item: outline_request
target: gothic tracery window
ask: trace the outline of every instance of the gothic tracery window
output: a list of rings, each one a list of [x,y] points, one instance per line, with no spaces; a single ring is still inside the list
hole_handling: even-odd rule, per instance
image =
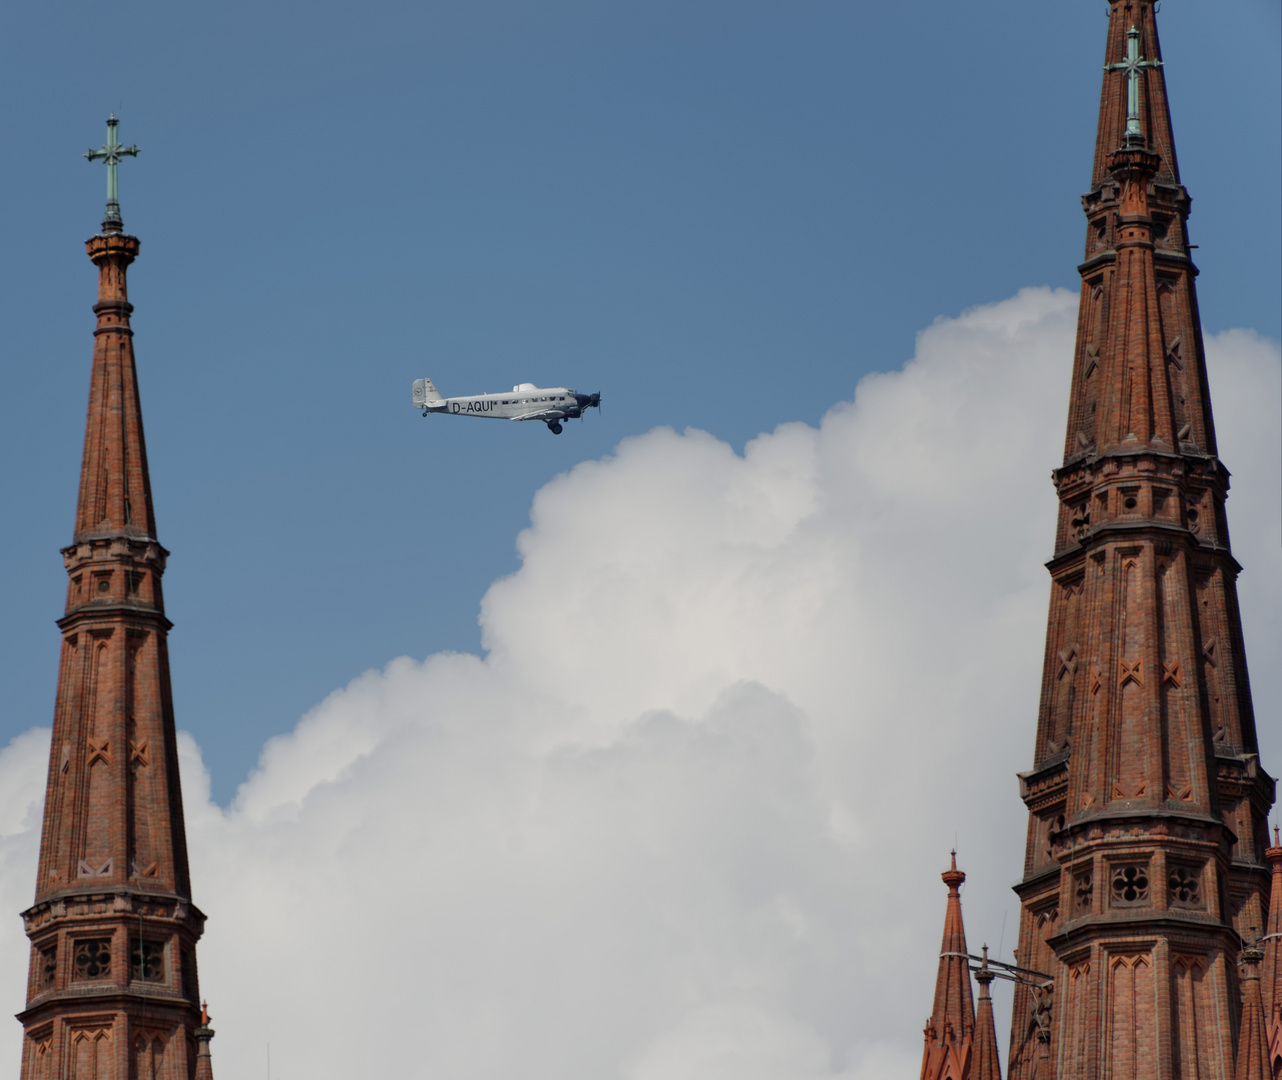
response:
[[[74,954],[75,977],[82,980],[96,980],[109,978],[111,974],[111,958],[110,939],[92,939],[76,942]]]
[[[1170,869],[1168,875],[1168,901],[1172,906],[1189,907],[1202,907],[1200,874],[1196,868],[1184,866],[1175,866]]]
[[[160,942],[144,940],[134,940],[131,944],[131,979],[149,982],[164,982],[164,944]]]
[[[1111,899],[1114,906],[1135,906],[1147,903],[1149,896],[1149,883],[1147,866],[1139,864],[1128,864],[1114,867],[1112,871],[1111,884]]]
[[[57,944],[55,943],[40,950],[39,969],[40,983],[44,989],[52,989],[55,983],[57,968]]]
[[[1074,910],[1080,914],[1088,913],[1091,909],[1093,896],[1093,874],[1089,868],[1074,875]]]

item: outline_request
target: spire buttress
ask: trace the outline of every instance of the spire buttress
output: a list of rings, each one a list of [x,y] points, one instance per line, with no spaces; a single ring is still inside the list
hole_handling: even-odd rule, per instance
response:
[[[1235,1080],[1271,1080],[1268,1037],[1264,1007],[1261,992],[1260,966],[1264,955],[1257,942],[1250,942],[1240,950],[1242,989],[1242,1012],[1240,1020]]]
[[[977,1006],[975,1031],[970,1072],[967,1080],[1001,1080],[1000,1064],[997,1046],[997,1039],[990,986],[996,976],[988,964],[988,950],[985,944],[982,950],[983,959],[980,967],[975,973],[975,978],[979,985],[979,998]]]
[[[196,1046],[195,1070],[193,1080],[213,1080],[212,1062],[210,1044],[215,1032],[209,1025],[209,1018],[207,1003],[202,1002],[200,1023],[193,1033]]]
[[[1274,826],[1274,844],[1266,849],[1265,855],[1270,867],[1271,885],[1265,936],[1262,940],[1263,956],[1261,967],[1261,985],[1262,1003],[1266,1019],[1271,1077],[1275,1080],[1282,1080],[1282,839],[1279,835],[1279,828]]]

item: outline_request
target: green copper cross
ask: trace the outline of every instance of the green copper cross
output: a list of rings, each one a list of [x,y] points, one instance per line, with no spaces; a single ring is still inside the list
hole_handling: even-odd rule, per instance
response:
[[[1128,81],[1127,104],[1127,118],[1125,132],[1125,146],[1141,146],[1145,143],[1139,117],[1139,79],[1141,72],[1145,69],[1162,67],[1162,60],[1143,60],[1139,54],[1140,31],[1134,26],[1127,33],[1127,55],[1126,60],[1106,66],[1105,71],[1123,71],[1127,73]]]
[[[117,166],[125,156],[138,156],[139,150],[137,146],[125,147],[119,143],[117,131],[119,120],[112,114],[107,118],[108,135],[106,144],[99,150],[90,150],[83,155],[91,162],[102,160],[107,163],[107,206],[103,226],[104,232],[122,231],[123,227],[118,200]]]

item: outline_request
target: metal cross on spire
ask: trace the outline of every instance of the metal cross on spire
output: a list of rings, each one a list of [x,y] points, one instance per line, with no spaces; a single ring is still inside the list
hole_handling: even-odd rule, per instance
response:
[[[1133,26],[1127,33],[1127,55],[1124,61],[1106,65],[1105,71],[1125,71],[1128,79],[1127,98],[1127,116],[1125,132],[1125,146],[1144,146],[1144,136],[1140,125],[1139,110],[1139,77],[1144,69],[1157,68],[1162,66],[1162,60],[1146,60],[1140,57],[1139,50],[1140,31]]]
[[[126,147],[120,144],[117,131],[119,120],[112,113],[106,121],[108,130],[107,141],[101,149],[88,151],[83,155],[91,162],[102,160],[107,163],[107,201],[106,212],[102,225],[103,233],[122,232],[123,228],[118,199],[117,166],[125,156],[138,156],[139,149],[136,145]]]

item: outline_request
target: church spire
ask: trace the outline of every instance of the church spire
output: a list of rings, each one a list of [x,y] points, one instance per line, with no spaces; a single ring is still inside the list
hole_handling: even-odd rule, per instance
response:
[[[1164,78],[1160,70],[1163,64],[1154,16],[1156,6],[1150,1],[1110,0],[1110,19],[1106,46],[1104,86],[1101,98],[1091,184],[1093,190],[1110,175],[1109,158],[1113,152],[1127,147],[1146,149],[1160,156],[1158,179],[1163,183],[1179,184],[1179,176]]]
[[[921,1080],[965,1080],[969,1066],[975,1019],[967,949],[960,902],[960,888],[967,876],[958,869],[953,850],[950,869],[940,875],[948,890],[948,895],[933,1008],[926,1025]]]
[[[117,134],[118,120],[113,116],[108,119],[108,140],[103,149],[85,154],[91,161],[105,160],[108,172],[108,203],[102,231],[87,242],[87,252],[99,271],[94,357],[74,535],[77,540],[112,535],[155,539],[155,526],[130,325],[133,309],[127,295],[127,270],[139,253],[139,240],[123,233],[118,201],[116,168],[123,155],[137,155],[138,147],[121,147]],[[156,607],[162,609],[157,595]]]
[[[1240,1015],[1233,975],[1248,928],[1263,926],[1268,907],[1264,822],[1274,799],[1274,783],[1259,762],[1226,514],[1229,474],[1218,458],[1187,228],[1190,200],[1178,177],[1153,0],[1111,0],[1092,187],[1083,198],[1087,236],[1063,465],[1053,474],[1059,501],[1044,668],[1032,769],[1019,778],[1030,819],[1021,900],[1019,963],[1054,976],[1053,1000],[1017,982],[1008,1080],[1044,1080],[1053,1063],[1058,1077],[1158,1076],[1159,1062],[1173,1075],[1235,1075],[1235,1049],[1224,1036]]]
[[[1079,313],[1079,337],[1065,449],[1066,462],[1112,452],[1150,448],[1168,452],[1190,451],[1214,455],[1216,450],[1199,323],[1186,226],[1191,200],[1178,178],[1157,33],[1151,3],[1113,3],[1091,191],[1082,198],[1088,217],[1086,260],[1080,268],[1087,285]]]
[[[32,946],[24,1024],[23,1076],[84,1080],[127,1076],[153,1078],[194,1075],[201,1028],[195,951],[205,916],[192,904],[178,767],[161,579],[168,554],[156,538],[126,287],[126,271],[139,253],[139,241],[123,232],[114,182],[114,163],[137,149],[119,147],[113,117],[103,157],[109,166],[108,214],[102,232],[87,241],[87,252],[99,271],[97,319],[80,487],[72,543],[61,551],[68,578],[51,750],[34,905],[22,914]]]

